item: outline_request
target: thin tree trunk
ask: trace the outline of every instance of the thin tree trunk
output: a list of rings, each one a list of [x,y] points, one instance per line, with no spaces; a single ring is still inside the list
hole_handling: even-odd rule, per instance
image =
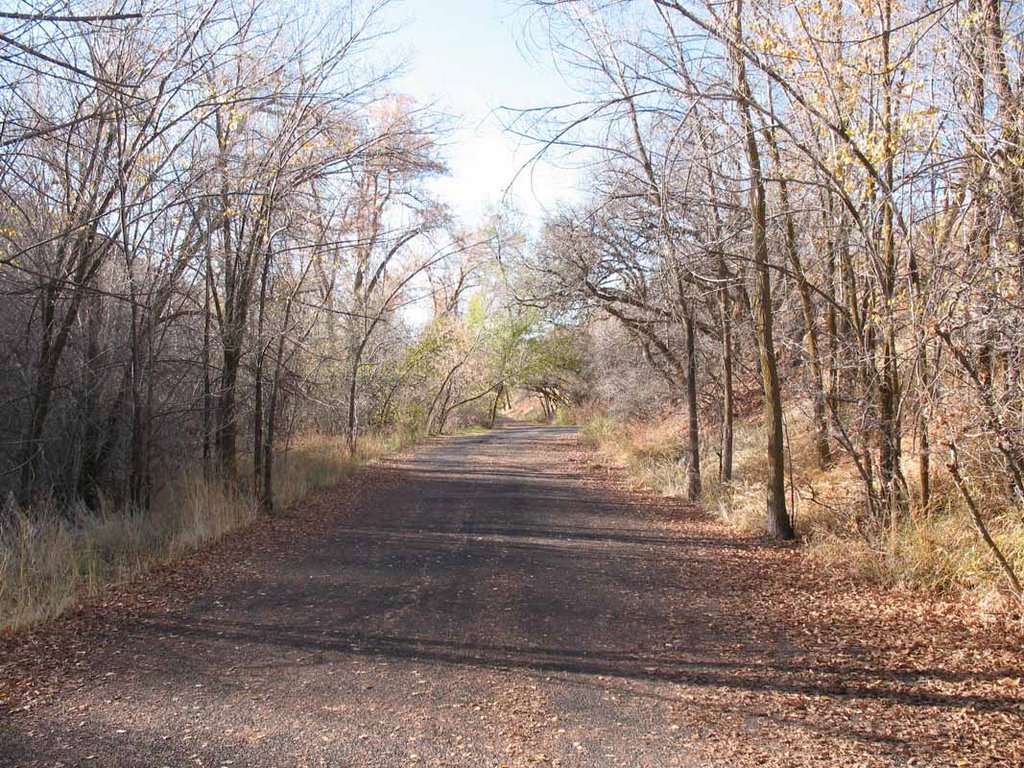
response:
[[[213,393],[211,377],[211,346],[212,324],[210,301],[211,285],[210,265],[208,256],[206,268],[204,303],[204,332],[202,354],[203,380],[202,451],[204,470],[209,473],[212,453],[212,446],[214,411]]]
[[[229,482],[233,482],[237,474],[237,436],[236,413],[236,393],[241,354],[240,345],[236,339],[236,334],[232,332],[227,335],[225,347],[223,351],[223,366],[218,395],[218,415],[216,431],[216,450],[218,463],[222,477]]]
[[[827,467],[832,463],[825,396],[824,378],[819,350],[816,316],[809,284],[801,262],[797,240],[795,220],[790,203],[788,183],[783,174],[781,156],[773,126],[766,131],[766,140],[779,176],[778,180],[780,200],[785,229],[785,248],[796,281],[804,326],[804,338],[812,389],[812,418],[815,440],[815,449],[820,467]],[[769,111],[774,119],[774,113],[771,104],[771,88],[769,87]]]
[[[883,305],[881,314],[884,321],[881,350],[882,358],[880,384],[878,388],[880,425],[880,463],[882,491],[888,504],[892,525],[896,524],[899,510],[904,506],[906,485],[901,469],[902,440],[899,407],[901,392],[898,364],[896,331],[893,305],[896,286],[896,250],[894,224],[895,211],[893,198],[895,145],[892,100],[893,76],[890,65],[891,0],[883,0],[884,29],[881,38],[884,76],[882,121],[885,141],[883,171],[886,187],[883,198],[881,235],[883,278],[881,287]]]
[[[721,317],[722,369],[722,409],[720,479],[721,483],[728,483],[732,480],[734,433],[734,409],[732,331],[730,292],[725,281],[726,277],[724,257],[719,257],[719,273],[722,286],[719,290]]]
[[[52,330],[56,312],[52,300],[44,300],[43,313],[43,337],[37,361],[35,379],[28,427],[22,441],[22,449],[20,458],[19,499],[23,504],[30,502],[35,493],[38,476],[43,454],[42,441],[56,379],[56,371],[62,347],[53,340]]]
[[[102,306],[99,296],[95,296],[88,304],[81,321],[87,331],[86,358],[84,366],[83,397],[81,418],[84,424],[82,453],[76,480],[76,496],[92,509],[97,509],[100,499],[100,478],[102,447],[104,440],[100,424],[99,405],[99,393],[101,378],[99,367],[101,354],[99,340]]]
[[[687,375],[686,383],[688,424],[687,447],[688,462],[687,469],[687,495],[689,500],[694,501],[699,500],[702,488],[700,458],[699,407],[698,397],[696,332],[692,306],[684,317],[684,326],[686,343]]]
[[[266,452],[264,442],[264,366],[266,355],[266,346],[263,339],[266,319],[266,308],[272,252],[269,243],[264,256],[257,310],[256,351],[253,404],[254,411],[253,424],[253,487],[256,498],[260,501],[261,506],[269,510],[273,503],[264,497],[264,461]]]
[[[707,157],[705,166],[709,194],[711,198],[717,260],[718,297],[720,321],[722,395],[721,414],[721,445],[719,469],[719,481],[727,485],[732,479],[734,443],[734,402],[732,316],[733,312],[729,272],[725,256],[723,238],[724,233],[717,188],[711,165],[710,149],[702,131],[701,145]]]
[[[504,394],[504,390],[505,388],[503,384],[499,384],[497,389],[491,409],[489,419],[489,425],[492,429],[495,426],[498,408]]]
[[[750,175],[749,205],[751,214],[753,258],[755,270],[755,327],[758,342],[764,392],[765,411],[768,428],[767,460],[768,464],[767,492],[768,536],[783,540],[793,539],[795,534],[787,510],[785,482],[784,450],[785,446],[782,413],[782,399],[774,347],[770,268],[766,226],[766,211],[765,190],[756,135],[750,105],[753,97],[747,80],[743,55],[734,48],[730,49],[733,61],[737,106],[745,138],[745,149]],[[742,0],[734,0],[733,25],[737,40],[742,39]]]
[[[1024,589],[1018,576],[998,545],[993,539],[972,495],[960,471],[957,452],[955,444],[949,443],[950,457],[947,463],[947,467],[953,480],[966,504],[978,533],[997,562],[1008,582],[1011,592],[1018,602],[1024,603]]]

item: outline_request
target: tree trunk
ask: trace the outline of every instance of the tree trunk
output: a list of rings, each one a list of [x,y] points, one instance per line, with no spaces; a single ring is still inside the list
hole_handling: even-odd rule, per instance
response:
[[[695,321],[693,316],[692,307],[688,307],[684,322],[686,344],[687,374],[686,382],[688,427],[687,444],[688,465],[687,470],[687,498],[692,501],[699,500],[702,488],[700,458],[699,407],[697,373],[698,369]]]
[[[19,479],[19,501],[24,504],[29,503],[35,494],[36,484],[43,453],[42,443],[45,423],[47,419],[56,378],[56,370],[60,355],[60,351],[53,339],[52,331],[55,321],[55,309],[52,299],[45,299],[43,310],[43,336],[36,366],[36,374],[30,411],[29,425],[23,438],[21,455],[19,461],[21,469]]]
[[[881,487],[894,525],[899,511],[904,505],[906,497],[906,485],[901,466],[902,441],[899,405],[901,390],[898,366],[897,343],[893,303],[895,298],[897,257],[894,226],[895,211],[893,198],[895,141],[894,137],[892,96],[893,76],[890,65],[891,1],[885,0],[883,8],[884,28],[882,37],[883,70],[886,82],[883,87],[883,130],[886,144],[883,174],[887,188],[884,192],[882,212],[882,264],[884,272],[882,283],[882,315],[883,321],[881,375],[878,389],[880,426],[880,439],[879,454]]]
[[[495,426],[498,408],[504,394],[504,384],[499,384],[497,388],[492,406],[490,412],[489,421],[489,425],[492,429]]]
[[[104,439],[99,411],[100,407],[98,394],[101,380],[100,362],[101,352],[100,342],[102,303],[98,295],[85,305],[80,322],[86,329],[87,336],[81,419],[84,423],[81,458],[76,479],[76,496],[91,509],[97,509],[100,501],[100,475],[102,468],[101,457]]]
[[[752,93],[747,81],[744,61],[740,52],[731,47],[738,110],[745,139],[745,149],[750,175],[749,205],[751,214],[753,258],[755,271],[755,324],[764,391],[765,414],[768,428],[767,528],[769,537],[782,540],[792,540],[795,534],[787,510],[785,487],[784,444],[782,401],[773,336],[773,318],[768,246],[767,239],[765,190],[756,135],[750,107]],[[734,13],[733,24],[737,39],[742,39],[742,0],[734,0]]]
[[[356,421],[357,412],[356,405],[358,382],[359,359],[357,354],[356,358],[352,363],[351,369],[349,375],[348,402],[346,428],[346,439],[349,455],[354,456],[357,448]]]
[[[720,290],[722,362],[722,400],[721,453],[719,478],[722,483],[728,483],[732,481],[734,432],[734,402],[731,312],[729,289],[724,283]],[[720,259],[722,267],[725,259]]]
[[[725,256],[723,238],[724,232],[716,183],[711,166],[710,149],[702,131],[702,146],[707,156],[706,167],[708,189],[711,200],[715,236],[716,240],[718,292],[720,323],[722,395],[721,414],[721,445],[719,469],[719,481],[727,485],[732,479],[734,438],[734,401],[732,316],[733,312],[729,271]]]
[[[826,408],[824,379],[819,350],[815,308],[813,304],[810,287],[800,257],[797,239],[795,222],[790,203],[788,183],[783,174],[781,156],[774,128],[769,128],[765,133],[774,164],[779,174],[778,180],[780,200],[785,229],[785,246],[792,271],[796,280],[804,327],[804,338],[812,389],[812,421],[815,439],[815,448],[820,468],[832,464]],[[770,112],[774,115],[771,105],[771,87],[768,88]]]
[[[256,348],[256,360],[254,378],[253,457],[253,490],[262,507],[269,510],[272,506],[271,501],[265,497],[264,491],[265,475],[263,467],[267,451],[264,442],[264,371],[267,347],[264,341],[264,331],[266,319],[267,299],[272,259],[272,251],[269,244],[264,254],[257,311]]]
[[[218,409],[215,444],[218,463],[223,480],[234,483],[237,473],[237,453],[236,394],[241,355],[241,349],[235,332],[229,332],[225,339],[225,346],[223,352],[223,367],[218,395]]]
[[[214,402],[211,375],[211,348],[212,322],[210,302],[211,281],[209,262],[207,258],[204,300],[204,331],[202,353],[203,382],[202,415],[202,452],[204,471],[209,473],[212,453],[212,445],[214,414]]]

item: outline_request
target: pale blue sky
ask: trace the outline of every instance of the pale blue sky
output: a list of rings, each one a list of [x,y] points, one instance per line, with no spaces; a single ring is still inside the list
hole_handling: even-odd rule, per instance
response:
[[[434,183],[434,189],[470,227],[484,214],[489,204],[497,204],[518,169],[538,148],[503,131],[501,117],[493,112],[497,107],[540,107],[575,100],[573,92],[538,46],[523,46],[533,10],[522,0],[402,0],[389,8],[387,18],[400,29],[386,41],[394,56],[407,59],[407,66],[395,87],[422,102],[432,102],[453,116],[456,129],[446,150],[452,175]],[[536,222],[547,208],[574,195],[577,179],[575,173],[547,160],[522,175],[513,188],[514,203]]]

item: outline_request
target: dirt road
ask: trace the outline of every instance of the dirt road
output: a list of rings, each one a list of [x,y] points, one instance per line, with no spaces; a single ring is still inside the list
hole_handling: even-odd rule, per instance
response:
[[[171,572],[166,589],[182,591],[168,606],[149,598],[106,606],[98,619],[69,617],[60,642],[34,636],[38,650],[21,645],[2,673],[27,677],[12,713],[0,717],[0,766],[511,766],[898,765],[1015,765],[1024,727],[1019,645],[981,641],[973,625],[937,603],[907,611],[873,593],[836,595],[801,570],[799,554],[737,538],[686,505],[656,501],[622,490],[582,451],[570,429],[516,426],[432,444],[387,467],[372,468],[373,481],[356,493],[330,492],[309,507],[274,522],[269,533],[248,532]],[[33,654],[56,657],[36,668],[27,661]]]

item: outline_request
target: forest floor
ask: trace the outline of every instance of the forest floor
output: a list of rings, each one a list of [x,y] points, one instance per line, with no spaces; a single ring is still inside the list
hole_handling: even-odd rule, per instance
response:
[[[0,766],[544,766],[1022,766],[1024,758],[1024,643],[1010,620],[911,594],[854,587],[810,567],[799,550],[739,537],[692,506],[627,490],[616,471],[583,449],[571,428],[510,426],[487,433],[440,440],[364,470],[355,479],[132,584],[121,585],[34,631],[0,639]]]

